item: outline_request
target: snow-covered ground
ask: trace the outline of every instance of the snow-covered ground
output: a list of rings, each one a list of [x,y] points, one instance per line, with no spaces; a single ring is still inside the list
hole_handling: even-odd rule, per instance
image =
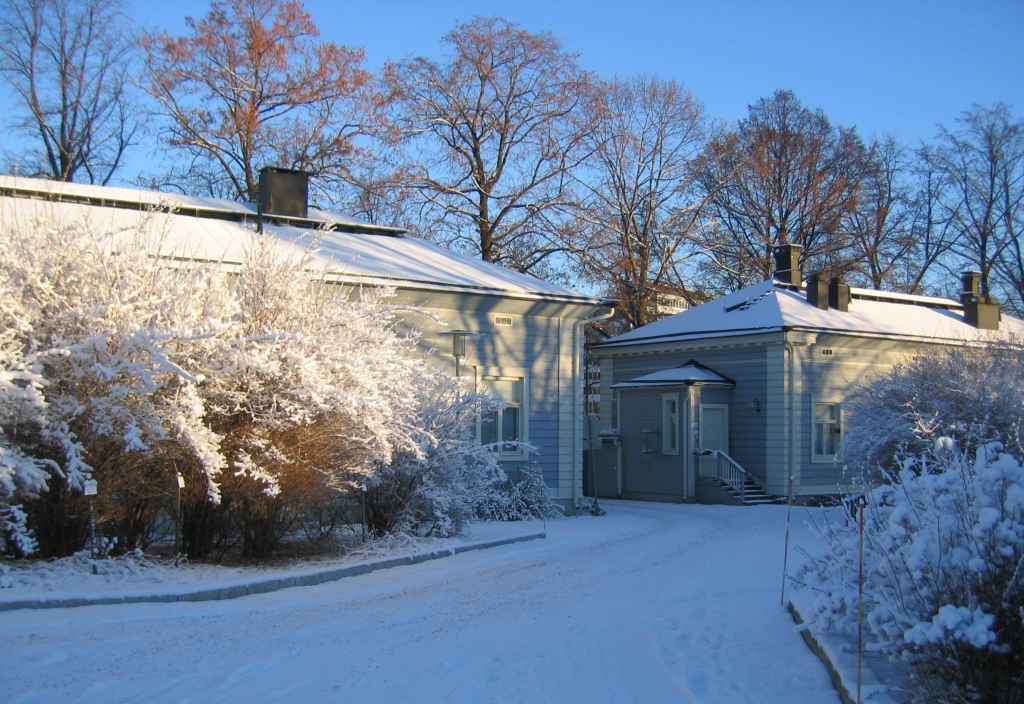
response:
[[[4,650],[0,689],[6,702],[96,701],[113,702],[287,701],[462,702],[837,702],[837,697],[820,662],[807,650],[779,601],[785,507],[748,508],[608,502],[609,515],[549,522],[549,538],[356,577],[328,584],[218,602],[126,605],[0,613]],[[796,543],[812,541],[802,523],[796,510]]]
[[[530,521],[473,523],[461,535],[446,539],[401,537],[368,544],[340,557],[321,557],[314,559],[297,559],[287,563],[255,566],[232,566],[201,563],[174,565],[172,560],[139,559],[130,554],[110,559],[92,560],[85,552],[55,560],[0,563],[0,611],[7,603],[34,600],[46,601],[116,597],[141,597],[222,589],[268,580],[307,575],[389,559],[542,533],[544,521]]]

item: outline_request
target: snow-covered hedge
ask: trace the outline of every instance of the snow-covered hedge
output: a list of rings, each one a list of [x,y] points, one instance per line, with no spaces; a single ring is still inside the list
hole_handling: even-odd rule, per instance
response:
[[[179,472],[186,480],[183,504],[186,543],[198,554],[239,539],[244,553],[258,557],[299,524],[307,501],[329,490],[364,485],[384,493],[396,477],[413,485],[385,523],[393,530],[421,529],[424,522],[447,534],[503,489],[505,478],[492,453],[477,447],[472,431],[482,399],[431,367],[412,332],[403,331],[384,291],[353,290],[324,284],[311,266],[311,251],[291,257],[271,238],[259,239],[240,268],[229,273],[216,266],[178,266],[148,255],[160,243],[144,240],[138,232],[109,232],[88,222],[5,222],[0,229],[0,553],[31,554],[39,548],[37,537],[68,530],[43,530],[84,511],[75,503],[86,477],[100,480],[97,508],[104,528],[120,537],[122,549],[142,545],[160,513],[173,505]],[[46,552],[72,552],[81,545],[60,545]]]

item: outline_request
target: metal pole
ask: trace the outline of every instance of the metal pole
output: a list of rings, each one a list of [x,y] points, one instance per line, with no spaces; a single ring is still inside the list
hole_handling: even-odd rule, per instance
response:
[[[90,495],[88,498],[90,515],[90,536],[89,540],[90,544],[90,552],[93,558],[98,558],[98,552],[96,542],[96,534],[95,517],[93,503],[93,499]]]
[[[182,521],[181,488],[179,484],[176,491],[176,511],[177,515],[176,528],[176,537],[175,541],[176,547],[176,557],[182,554],[182,532],[181,527]]]
[[[866,501],[862,497],[859,503],[859,591],[858,618],[858,661],[857,684],[857,704],[862,704],[863,660],[864,649],[863,632],[864,610],[864,513]]]
[[[362,540],[365,544],[367,540],[367,521],[366,498],[367,487],[364,483],[361,488],[361,501],[362,523]]]
[[[784,563],[780,601],[780,605],[785,609],[785,588],[788,575],[788,548],[790,531],[791,515],[793,500],[793,476],[791,472],[789,479],[789,492],[786,519],[786,523],[784,547]]]

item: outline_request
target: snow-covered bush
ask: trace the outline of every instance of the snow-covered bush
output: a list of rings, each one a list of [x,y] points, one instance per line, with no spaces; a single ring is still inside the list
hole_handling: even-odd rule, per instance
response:
[[[555,518],[563,516],[563,509],[550,498],[540,465],[531,462],[514,471],[504,484],[502,490],[486,501],[480,504],[477,510],[478,517],[488,520],[517,521],[521,520]]]
[[[843,455],[859,479],[866,502],[864,537],[865,627],[872,647],[909,659],[919,676],[921,700],[957,702],[1020,702],[1024,693],[1024,474],[1021,431],[1024,423],[1024,373],[1021,350],[1006,346],[930,352],[902,365],[860,389],[848,407],[852,412]],[[817,524],[827,548],[823,555],[809,557],[796,579],[819,594],[812,616],[824,627],[855,634],[858,616],[859,526],[850,512],[833,511]]]
[[[1019,702],[1024,689],[1024,473],[1020,458],[1001,452],[993,445],[980,447],[973,462],[960,451],[946,449],[941,442],[936,450],[906,462],[891,481],[868,492],[865,513],[865,629],[876,648],[904,656],[914,664],[931,702],[940,690],[945,701]],[[815,619],[829,629],[855,634],[858,615],[858,524],[846,513],[836,512],[818,525],[828,546],[826,554],[808,559],[797,579],[820,594],[814,610]]]
[[[314,266],[315,232],[307,250],[297,254],[269,236],[257,237],[239,268],[179,264],[150,254],[161,246],[157,214],[149,214],[132,231],[113,231],[88,221],[0,219],[0,553],[23,555],[35,552],[44,538],[44,554],[67,554],[81,548],[84,532],[81,490],[86,477],[100,481],[96,505],[100,526],[123,550],[145,546],[161,513],[175,517],[178,475],[186,480],[181,499],[183,544],[190,557],[201,557],[239,545],[247,557],[268,555],[328,491],[369,487],[372,519],[376,530],[451,534],[484,506],[506,501],[508,517],[521,514],[525,488],[509,484],[493,452],[477,444],[475,421],[486,400],[434,369],[387,301],[390,291],[350,289],[327,284]]]
[[[333,473],[332,480],[337,486],[366,487],[367,522],[374,533],[404,532],[445,537],[459,532],[464,524],[475,516],[479,506],[500,496],[506,477],[493,448],[480,445],[476,436],[476,419],[492,403],[487,397],[474,393],[466,379],[456,379],[424,369],[423,379],[409,390],[407,401],[415,414],[411,422],[413,443],[397,453],[392,461],[379,466],[373,476],[364,479],[353,476],[346,470]]]
[[[978,348],[956,348],[925,353],[895,367],[887,374],[860,387],[844,405],[850,418],[843,443],[844,461],[855,478],[878,479],[878,469],[895,467],[902,457],[916,457],[929,450],[940,437],[953,441],[960,450],[972,455],[983,445],[995,441],[1002,442],[1007,451],[1024,457],[1024,349],[1010,345],[991,345]]]
[[[202,272],[178,272],[160,268],[130,236],[123,239],[121,248],[84,225],[72,226],[55,222],[13,222],[6,218],[0,230],[0,535],[4,536],[0,549],[17,554],[30,554],[39,546],[29,529],[33,518],[24,514],[25,503],[50,488],[67,497],[80,490],[85,477],[123,471],[125,465],[162,443],[188,434],[194,428],[174,427],[166,420],[189,415],[187,389],[195,381],[167,357],[167,340],[195,332],[174,315]],[[58,501],[57,516],[81,512],[60,510]]]

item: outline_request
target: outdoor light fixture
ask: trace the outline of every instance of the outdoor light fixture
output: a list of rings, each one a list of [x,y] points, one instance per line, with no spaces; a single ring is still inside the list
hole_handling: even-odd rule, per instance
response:
[[[754,413],[760,413],[761,409],[760,399],[756,397],[752,400],[752,405]]]
[[[441,334],[452,338],[452,354],[455,360],[455,373],[456,377],[460,376],[460,358],[466,356],[466,338],[476,336],[475,332],[460,329],[442,332]]]

